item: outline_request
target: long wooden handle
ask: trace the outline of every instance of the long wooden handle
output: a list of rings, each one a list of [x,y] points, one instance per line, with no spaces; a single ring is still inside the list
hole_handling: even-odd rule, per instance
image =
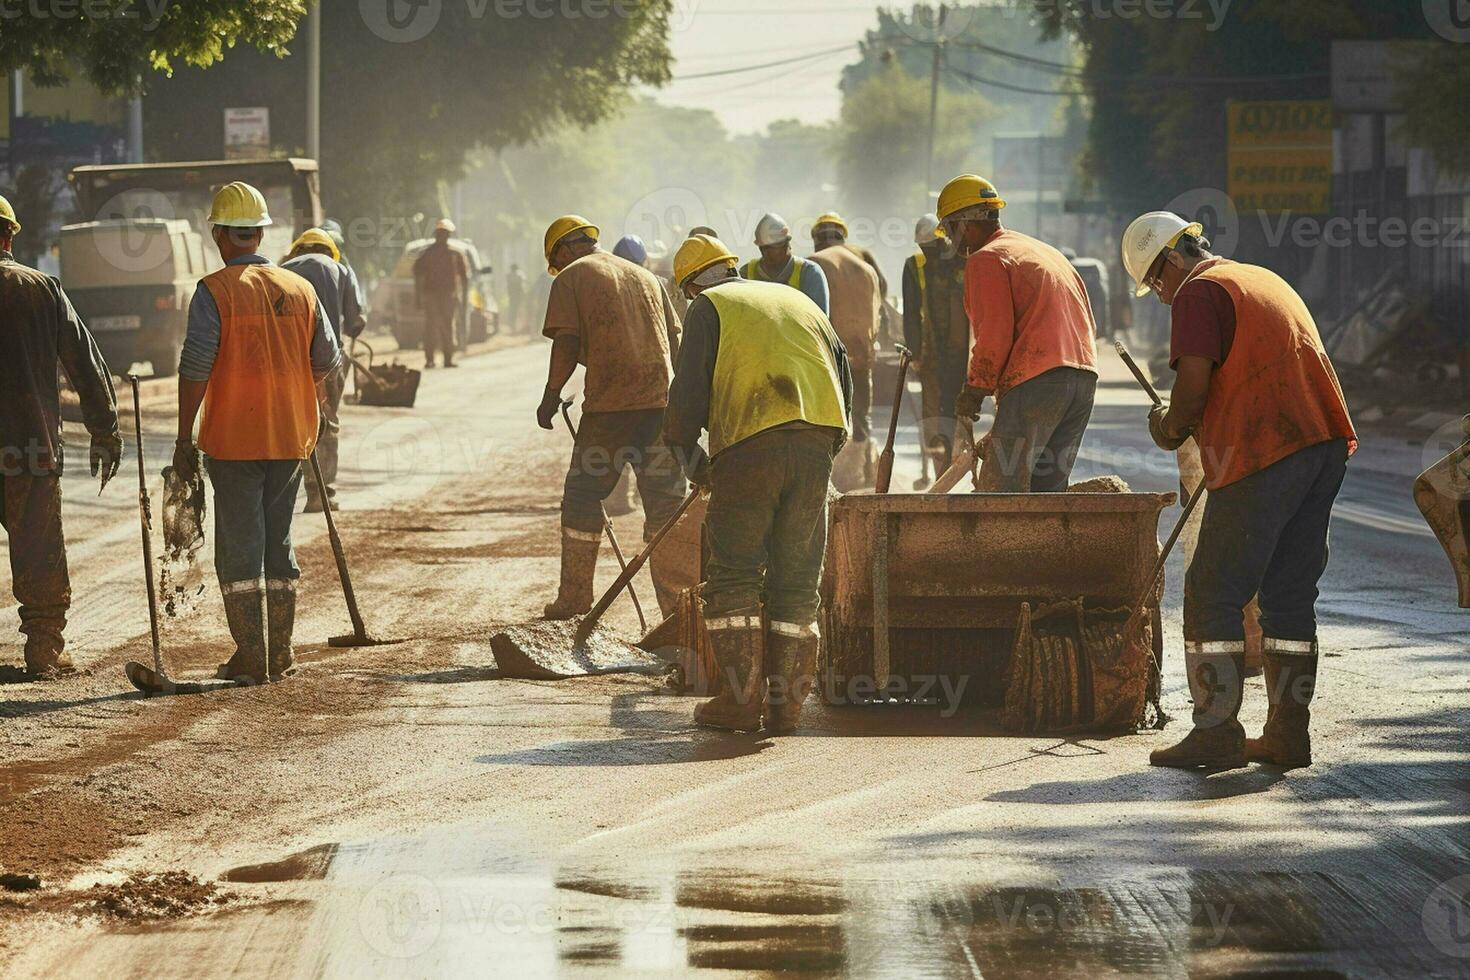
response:
[[[151,638],[155,672],[161,677],[165,675],[161,657],[161,644],[156,587],[154,581],[154,565],[151,538],[151,504],[147,487],[143,434],[141,420],[140,385],[138,375],[129,375],[135,418],[135,436],[138,461],[140,519],[150,621]]]
[[[1124,344],[1119,340],[1115,340],[1114,345],[1117,352],[1135,378],[1149,396],[1156,406],[1161,406],[1163,402],[1156,389],[1133,358]]]
[[[360,613],[351,579],[347,560],[326,490],[326,485],[315,448],[308,459],[321,496],[330,541],[354,632],[354,636],[360,640],[366,637],[365,625]]]
[[[900,344],[895,348],[900,352],[901,358],[898,374],[898,386],[895,392],[886,444],[880,458],[875,485],[875,493],[884,494],[889,492],[894,462],[896,434],[906,383],[906,375],[912,354]]]
[[[1202,480],[1188,500],[1178,521],[1162,549],[1144,592],[1134,606],[1129,620],[1141,618],[1143,610],[1152,596],[1157,590],[1160,579],[1164,572],[1166,562],[1198,504],[1206,492],[1206,483]]]
[[[633,559],[582,620],[576,632],[576,643],[580,644],[586,639],[622,589],[631,581],[666,535],[678,522],[704,491],[696,486],[684,500],[671,518],[655,534],[640,553]]]

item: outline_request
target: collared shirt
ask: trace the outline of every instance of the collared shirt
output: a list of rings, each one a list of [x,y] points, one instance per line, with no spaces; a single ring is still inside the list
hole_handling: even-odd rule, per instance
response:
[[[200,382],[209,380],[219,348],[222,328],[218,305],[209,290],[202,284],[196,289],[189,311],[186,335],[180,358],[179,375],[186,380]],[[311,361],[314,377],[320,381],[341,364],[341,349],[326,310],[318,298],[316,317],[316,328],[311,347]],[[231,259],[226,265],[271,264],[269,259],[257,252]]]
[[[0,250],[0,476],[45,475],[61,469],[62,451],[58,364],[78,393],[87,430],[93,436],[116,434],[118,425],[115,394],[109,370],[95,342],[56,279],[16,262],[10,252]]]

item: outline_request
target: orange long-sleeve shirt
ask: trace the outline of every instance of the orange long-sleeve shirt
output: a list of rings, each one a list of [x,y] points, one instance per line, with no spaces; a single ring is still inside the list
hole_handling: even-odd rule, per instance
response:
[[[974,338],[968,380],[969,385],[994,392],[997,399],[1013,387],[1053,369],[1064,366],[1096,372],[1096,329],[1085,285],[1063,253],[1037,239],[1003,228],[968,258],[965,271],[965,305]]]

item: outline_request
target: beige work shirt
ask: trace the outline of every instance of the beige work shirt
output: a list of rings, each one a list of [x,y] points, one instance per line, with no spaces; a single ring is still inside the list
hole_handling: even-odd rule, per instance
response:
[[[680,334],[680,322],[659,279],[647,270],[601,250],[573,261],[554,278],[549,297],[543,335],[552,339],[573,335],[580,339],[579,363],[586,367],[584,412],[632,411],[666,407],[673,371],[672,366]]]
[[[809,258],[821,267],[827,278],[830,296],[830,320],[848,352],[850,362],[855,370],[866,370],[873,366],[882,305],[877,275],[869,264],[848,248],[832,247],[816,253]]]

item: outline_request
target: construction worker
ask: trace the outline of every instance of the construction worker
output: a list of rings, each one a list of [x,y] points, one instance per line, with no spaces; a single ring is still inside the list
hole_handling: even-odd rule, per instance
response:
[[[361,319],[360,323],[343,322],[344,332],[351,337],[359,337],[366,325],[368,302],[365,290],[360,279],[351,263],[346,251],[346,244],[342,225],[336,219],[328,218],[322,222],[320,229],[328,234],[338,251],[340,264],[343,266],[353,290]]]
[[[299,570],[291,540],[293,514],[306,460],[314,449],[322,416],[323,382],[339,365],[341,353],[328,315],[310,282],[272,264],[259,251],[265,228],[272,223],[263,195],[248,184],[237,182],[223,187],[214,197],[208,223],[225,267],[201,280],[191,304],[179,368],[179,422],[173,464],[181,478],[189,482],[198,474],[202,449],[214,492],[215,566],[235,651],[217,676],[249,684],[278,679],[294,669],[292,644]],[[197,449],[192,432],[202,405],[203,415]]]
[[[464,254],[449,243],[456,229],[453,222],[446,218],[437,223],[434,230],[434,240],[419,256],[414,263],[415,293],[419,309],[424,313],[423,343],[426,369],[435,368],[435,349],[442,351],[444,368],[454,368],[455,336],[455,323],[466,302],[469,272]]]
[[[358,293],[349,271],[340,261],[341,254],[333,239],[323,229],[310,229],[302,234],[293,245],[282,267],[303,277],[312,285],[340,347],[344,338],[359,336],[365,324],[358,301]],[[311,473],[305,480],[307,494],[306,513],[318,513],[328,504],[335,510],[339,509],[335,485],[339,462],[340,424],[340,405],[344,392],[348,365],[344,357],[342,363],[323,380],[324,398],[322,402],[323,422],[316,452],[326,485],[324,494]]]
[[[886,304],[888,293],[888,282],[874,253],[867,247],[849,242],[850,232],[847,223],[835,212],[829,212],[817,218],[813,225],[812,232],[814,251],[818,252],[837,245],[845,246],[869,265],[877,277],[879,285],[880,305],[886,318]]]
[[[509,325],[511,334],[520,334],[525,327],[524,319],[527,294],[527,283],[525,275],[518,264],[512,264],[506,283]]]
[[[964,261],[945,240],[936,214],[928,214],[917,220],[914,239],[919,250],[906,261],[902,278],[904,336],[922,387],[922,411],[926,451],[935,458],[936,472],[943,472],[950,465],[953,449],[955,400],[963,388],[968,367],[969,331],[964,309]]]
[[[762,254],[745,265],[742,271],[743,278],[753,281],[783,283],[799,290],[810,298],[826,315],[830,309],[828,284],[820,266],[794,255],[791,245],[792,233],[788,223],[776,213],[768,213],[758,221],[754,242]],[[703,237],[716,238],[712,233]]]
[[[695,708],[696,722],[739,731],[768,730],[779,733],[794,731],[814,676],[818,645],[819,584],[826,542],[828,486],[834,458],[847,437],[853,385],[843,344],[827,318],[809,298],[779,285],[741,280],[736,258],[716,237],[697,236],[683,243],[676,258],[676,278],[692,300],[664,426],[664,439],[686,462],[691,481],[712,490],[705,526],[710,553],[702,596],[706,624],[724,682],[718,695]],[[698,447],[702,431],[708,431],[709,457]],[[762,627],[762,596],[770,632]]]
[[[553,281],[543,332],[552,342],[548,383],[536,415],[540,427],[550,430],[561,406],[562,390],[580,362],[585,367],[583,415],[566,479],[562,505],[562,561],[559,593],[544,611],[547,619],[568,619],[590,611],[596,562],[604,527],[603,501],[611,494],[625,465],[633,468],[645,515],[645,541],[673,516],[687,491],[683,473],[660,437],[681,327],[661,283],[651,272],[600,249],[598,228],[580,216],[568,215],[553,221],[545,236],[545,256]],[[667,557],[656,551],[649,562],[661,610],[671,611],[681,588]]]
[[[8,537],[13,593],[18,603],[26,676],[36,679],[50,679],[75,672],[73,661],[66,651],[64,633],[71,592],[61,515],[61,478],[63,467],[58,369],[64,370],[79,399],[90,442],[90,470],[104,488],[119,468],[122,452],[115,395],[109,370],[94,340],[56,279],[16,262],[11,248],[21,226],[9,201],[0,196],[0,523]]]
[[[965,258],[965,306],[974,336],[967,383],[956,400],[956,418],[978,419],[985,397],[996,398],[996,414],[977,488],[988,492],[1065,492],[1092,412],[1097,384],[1096,332],[1086,288],[1076,270],[1056,248],[1002,226],[999,215],[1006,203],[988,179],[966,174],[951,180],[940,195],[938,214],[947,236]]]
[[[871,437],[872,378],[876,360],[876,346],[882,319],[882,295],[879,276],[855,251],[845,246],[845,227],[835,215],[825,215],[817,221],[813,238],[819,249],[809,259],[823,271],[830,293],[830,321],[846,348],[853,378],[852,440],[837,463],[834,484],[838,490],[846,491],[872,485],[876,468],[876,456]],[[830,230],[840,225],[842,232]]]
[[[634,235],[626,235],[618,241],[614,247],[613,254],[643,268],[648,268],[648,250],[640,236]]]
[[[1306,304],[1286,282],[1269,270],[1211,255],[1201,226],[1170,212],[1151,212],[1132,222],[1122,239],[1123,261],[1141,296],[1152,290],[1171,311],[1171,361],[1177,373],[1170,406],[1150,413],[1149,432],[1160,447],[1174,452],[1192,435],[1199,445],[1208,497],[1195,556],[1187,571],[1184,604],[1186,670],[1193,701],[1193,729],[1178,745],[1151,753],[1156,766],[1234,768],[1253,760],[1290,768],[1311,765],[1309,725],[1319,654],[1315,602],[1328,559],[1328,531],[1335,499],[1358,440],[1336,375]],[[1242,701],[1245,652],[1244,609],[1258,596],[1269,712],[1262,738],[1247,740],[1237,716]]]

